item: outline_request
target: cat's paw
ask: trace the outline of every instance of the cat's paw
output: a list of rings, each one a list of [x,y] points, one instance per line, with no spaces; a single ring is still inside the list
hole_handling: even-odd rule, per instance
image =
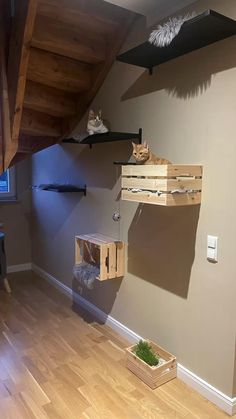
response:
[[[88,131],[89,135],[93,135],[94,133],[94,131],[90,130]]]

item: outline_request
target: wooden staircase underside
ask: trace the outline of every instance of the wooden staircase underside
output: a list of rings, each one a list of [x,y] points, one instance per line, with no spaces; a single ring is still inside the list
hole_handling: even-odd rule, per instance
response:
[[[0,163],[1,172],[5,170],[11,165],[35,152],[59,142],[71,134],[86,111],[104,80],[116,57],[131,25],[136,17],[134,13],[100,0],[15,0],[12,12],[10,0],[0,0],[0,77],[1,115],[0,138],[1,142]]]

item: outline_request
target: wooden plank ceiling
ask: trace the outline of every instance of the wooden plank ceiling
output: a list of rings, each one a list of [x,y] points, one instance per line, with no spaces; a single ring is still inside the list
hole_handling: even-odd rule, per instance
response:
[[[3,18],[0,35],[1,39],[0,57],[1,128],[0,136],[1,142],[1,156],[0,163],[2,171],[17,161],[33,153],[58,142],[70,135],[89,106],[105,78],[119,50],[136,15],[126,10],[101,0],[15,0],[14,11],[14,17],[10,21],[10,0],[0,0],[0,13]]]

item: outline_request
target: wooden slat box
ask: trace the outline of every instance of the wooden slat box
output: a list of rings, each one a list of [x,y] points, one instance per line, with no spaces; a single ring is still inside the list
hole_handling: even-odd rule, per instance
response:
[[[147,340],[155,352],[158,356],[166,361],[162,364],[158,366],[150,366],[134,354],[133,350],[136,345],[132,345],[132,346],[126,349],[126,367],[130,370],[136,375],[151,388],[154,389],[171,380],[175,378],[177,374],[177,370],[176,357],[175,357],[152,341]]]
[[[178,206],[200,204],[201,200],[202,178],[202,166],[198,165],[171,165],[130,165],[122,166],[122,200],[153,204],[167,206]]]
[[[75,263],[78,264],[84,261],[99,266],[100,270],[100,274],[98,278],[101,281],[115,278],[124,276],[125,266],[125,243],[100,234],[90,234],[88,235],[79,235],[75,237]]]

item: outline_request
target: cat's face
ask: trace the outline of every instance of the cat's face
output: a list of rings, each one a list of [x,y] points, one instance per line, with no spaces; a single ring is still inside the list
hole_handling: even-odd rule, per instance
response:
[[[133,148],[133,156],[138,163],[142,163],[149,159],[150,153],[149,148],[146,142],[143,144],[136,144],[132,142]]]
[[[102,114],[101,109],[97,114],[92,110],[90,110],[89,115],[89,122],[92,126],[97,127],[99,127],[102,123]]]

